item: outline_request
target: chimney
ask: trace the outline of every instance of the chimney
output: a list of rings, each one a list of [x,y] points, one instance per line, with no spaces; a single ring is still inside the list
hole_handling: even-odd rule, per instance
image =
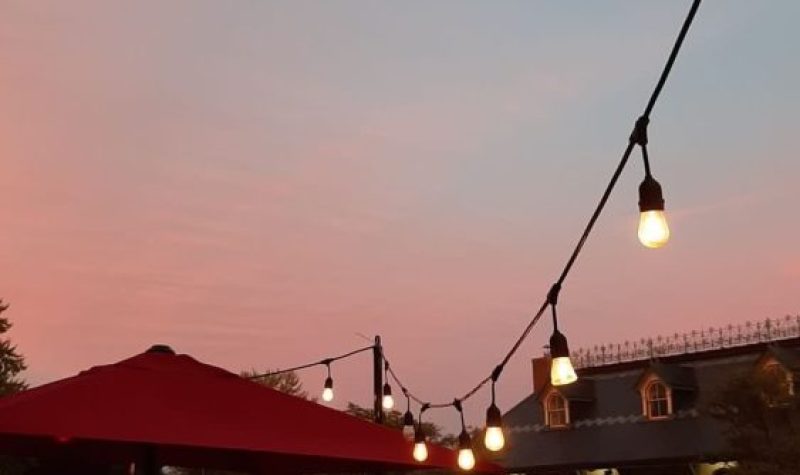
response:
[[[544,355],[544,356],[532,359],[533,377],[533,390],[534,394],[538,394],[545,385],[549,382],[550,378],[551,359],[549,355]]]

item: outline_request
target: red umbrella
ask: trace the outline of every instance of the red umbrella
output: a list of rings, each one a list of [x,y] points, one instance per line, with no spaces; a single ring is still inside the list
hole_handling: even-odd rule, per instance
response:
[[[341,412],[270,389],[222,369],[202,363],[186,355],[176,355],[169,347],[155,346],[146,352],[114,364],[94,367],[77,375],[0,399],[0,453],[69,457],[113,463],[139,462],[152,466],[170,465],[204,467],[259,472],[329,472],[431,468],[456,468],[456,458],[452,450],[431,446],[429,459],[423,464],[415,463],[411,456],[412,446],[398,431],[361,420]],[[480,471],[499,471],[497,466],[481,462],[476,468]]]

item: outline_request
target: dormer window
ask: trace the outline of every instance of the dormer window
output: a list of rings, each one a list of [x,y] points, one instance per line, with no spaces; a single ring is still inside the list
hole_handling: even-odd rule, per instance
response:
[[[662,420],[670,418],[678,411],[688,409],[695,402],[697,386],[693,368],[674,364],[667,364],[654,360],[642,373],[636,386],[640,394],[642,406],[642,414],[648,420]]]
[[[569,423],[569,407],[565,398],[554,390],[546,399],[545,404],[547,425],[552,428],[566,427]]]
[[[783,395],[792,396],[794,395],[794,380],[792,373],[788,371],[778,362],[774,360],[771,360],[762,365],[762,373],[772,380],[778,382],[780,385],[780,390]]]
[[[645,414],[650,420],[667,418],[671,413],[671,391],[664,383],[658,380],[653,380],[645,386]]]
[[[590,378],[584,378],[569,385],[556,387],[548,384],[537,396],[543,415],[544,423],[548,428],[557,429],[564,429],[570,427],[575,421],[579,421],[589,415],[594,399],[594,381]]]

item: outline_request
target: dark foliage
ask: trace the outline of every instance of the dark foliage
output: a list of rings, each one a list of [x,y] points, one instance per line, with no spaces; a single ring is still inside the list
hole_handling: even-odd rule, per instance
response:
[[[754,371],[735,378],[719,391],[709,409],[712,415],[726,423],[727,429],[726,433],[730,451],[730,459],[738,461],[738,467],[729,470],[731,474],[742,475],[780,475],[797,472],[800,467],[800,400],[795,396],[792,378],[785,372],[776,373],[772,372]]]

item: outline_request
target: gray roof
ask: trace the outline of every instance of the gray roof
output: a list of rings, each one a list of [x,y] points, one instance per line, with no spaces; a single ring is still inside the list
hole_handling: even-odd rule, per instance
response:
[[[785,369],[794,372],[800,371],[800,354],[797,349],[784,347],[776,345],[770,345],[767,351],[767,355],[774,357]]]
[[[594,388],[594,379],[582,378],[575,382],[574,383],[562,386],[552,386],[549,382],[547,385],[537,396],[540,400],[547,392],[547,388],[553,388],[563,397],[569,401],[592,401],[595,399]]]
[[[649,368],[641,373],[640,377],[636,384],[637,389],[649,374],[654,374],[667,385],[674,389],[693,390],[697,389],[697,383],[693,367],[689,366],[665,363],[659,360],[655,360],[650,363]]]
[[[648,360],[579,370],[579,377],[584,386],[574,389],[584,395],[587,387],[591,387],[593,398],[589,400],[570,402],[571,424],[569,428],[549,428],[545,426],[540,394],[531,394],[504,415],[504,422],[508,429],[508,447],[497,461],[511,471],[520,472],[546,468],[603,468],[652,462],[702,460],[718,460],[726,448],[723,424],[702,411],[718,389],[736,375],[752,370],[754,364],[768,348],[764,343],[745,348],[718,350],[713,354],[681,355],[656,362]],[[675,389],[684,389],[685,397],[675,398],[673,416],[666,420],[648,421],[642,414],[642,405],[637,385],[644,373],[655,372]],[[561,386],[559,392],[570,390]]]

